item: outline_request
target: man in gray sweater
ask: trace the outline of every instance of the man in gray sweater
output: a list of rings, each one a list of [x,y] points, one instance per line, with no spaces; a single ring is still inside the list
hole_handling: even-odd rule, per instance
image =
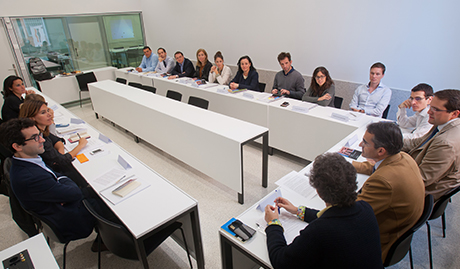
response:
[[[277,73],[275,76],[272,93],[277,94],[283,95],[288,97],[301,100],[302,97],[306,90],[304,80],[300,72],[299,72],[292,67],[292,63],[291,56],[289,52],[281,52],[278,56],[279,63],[283,70]]]

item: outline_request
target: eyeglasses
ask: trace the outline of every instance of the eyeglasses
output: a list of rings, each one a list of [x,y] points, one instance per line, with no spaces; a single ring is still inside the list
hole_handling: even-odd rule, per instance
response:
[[[318,79],[322,79],[326,77],[327,76],[321,75],[323,76],[317,76],[314,78]]]
[[[412,97],[409,97],[410,102],[411,101],[416,100],[414,101],[419,102],[425,99],[425,100],[429,98],[425,97],[414,97],[416,98]]]
[[[36,134],[32,135],[32,137],[28,139],[25,139],[24,142],[30,141],[32,140],[36,140],[34,141],[39,142],[40,138],[43,138],[43,133],[41,132],[38,134]]]
[[[446,112],[450,113],[456,110],[442,110],[435,107],[430,106],[429,110],[433,111],[434,112]]]

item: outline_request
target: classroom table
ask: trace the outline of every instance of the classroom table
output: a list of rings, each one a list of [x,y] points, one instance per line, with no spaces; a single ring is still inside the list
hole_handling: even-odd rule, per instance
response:
[[[108,80],[89,84],[92,102],[95,113],[104,117],[131,132],[136,136],[144,140],[158,148],[238,192],[238,202],[244,204],[244,179],[243,146],[249,142],[261,137],[263,141],[262,164],[262,186],[267,188],[268,158],[268,129],[263,127],[193,106],[133,87],[112,81]]]
[[[72,128],[85,128],[87,133],[91,136],[87,147],[81,151],[88,157],[89,161],[81,163],[76,159],[72,162],[75,167],[112,211],[117,215],[135,238],[139,259],[142,263],[144,268],[149,268],[143,242],[150,235],[176,221],[182,222],[187,242],[194,242],[188,245],[190,252],[195,258],[199,268],[204,268],[204,258],[197,201],[137,159],[114,142],[105,143],[100,141],[103,137],[96,129],[85,123],[72,123],[72,119],[79,120],[77,117],[50,98],[43,94],[50,107],[55,110],[55,119],[57,123],[70,123]],[[97,179],[114,168],[125,169],[118,160],[120,156],[132,167],[125,171],[129,174],[133,174],[138,178],[142,179],[151,185],[118,204],[113,204],[101,196],[100,192],[107,187],[96,182]],[[93,156],[88,151],[93,150],[90,145],[96,145],[104,151]],[[173,236],[176,242],[183,246],[181,236]],[[161,206],[158,206],[158,201],[161,201]],[[63,137],[68,139],[68,135]]]

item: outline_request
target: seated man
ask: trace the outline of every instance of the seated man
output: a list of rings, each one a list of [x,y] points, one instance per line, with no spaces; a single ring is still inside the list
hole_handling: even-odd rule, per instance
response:
[[[379,122],[368,125],[362,141],[360,145],[362,148],[362,155],[370,160],[362,163],[353,161],[353,163],[358,173],[370,175],[362,187],[361,192],[358,196],[358,200],[363,200],[370,204],[374,211],[379,225],[380,235],[380,240],[382,251],[382,261],[384,261],[392,244],[416,223],[423,212],[425,192],[422,177],[415,161],[407,154],[400,151],[403,145],[402,133],[396,124],[389,122]]]
[[[435,201],[452,189],[460,185],[460,145],[459,141],[460,135],[460,120],[458,119],[460,114],[460,90],[443,90],[435,93],[428,110],[429,118],[428,122],[433,125],[430,131],[423,136],[419,138],[405,140],[403,150],[409,153],[418,165],[425,185],[426,194],[432,194]]]
[[[266,230],[268,251],[271,263],[274,268],[382,268],[381,254],[378,225],[373,211],[369,204],[363,201],[356,202],[357,190],[356,172],[352,165],[337,153],[326,153],[315,158],[310,177],[310,183],[316,190],[319,196],[325,202],[327,207],[320,211],[301,206],[298,208],[282,197],[275,199],[276,207],[268,205],[265,209],[265,219],[269,224]],[[282,208],[310,224],[295,238],[291,244],[287,245],[283,233],[283,228],[279,220],[278,207]]]
[[[149,72],[154,71],[158,63],[158,56],[155,54],[153,54],[150,48],[151,47],[145,46],[143,49],[143,51],[144,55],[141,63],[139,67],[136,68],[136,71],[141,72]]]
[[[164,48],[160,48],[157,50],[158,56],[158,63],[155,69],[155,72],[162,74],[167,73],[169,74],[174,67],[174,61],[171,56],[167,56],[167,54]]]
[[[290,53],[281,52],[278,56],[279,63],[283,70],[277,73],[275,76],[272,93],[284,95],[292,98],[301,100],[302,96],[306,92],[304,79],[300,73],[292,67],[292,62]]]
[[[361,86],[356,89],[351,102],[349,106],[351,110],[364,113],[370,115],[377,117],[382,117],[382,115],[389,103],[392,95],[391,89],[381,83],[381,79],[385,76],[384,75],[386,68],[382,63],[378,62],[372,65],[370,71],[370,83]]]
[[[433,93],[433,89],[430,85],[423,83],[416,85],[411,91],[411,95],[410,98],[401,103],[398,107],[397,118],[397,122],[401,129],[403,133],[403,138],[406,139],[417,138],[422,136],[430,130],[432,126],[428,121],[429,115],[426,113],[429,109],[428,105],[429,105],[432,99]],[[408,109],[411,108],[416,114],[410,117],[406,115],[406,109]]]
[[[47,167],[39,156],[44,150],[43,144],[45,140],[35,125],[33,120],[23,118],[10,120],[0,126],[0,140],[4,146],[9,148],[14,154],[10,174],[11,186],[15,195],[24,209],[28,211],[33,212],[52,223],[58,229],[65,239],[72,240],[88,237],[91,233],[95,224],[95,220],[82,203],[83,196],[82,192],[79,188],[71,179],[56,173]]]
[[[195,73],[195,70],[191,61],[183,56],[183,52],[177,51],[174,56],[175,56],[176,62],[177,62],[171,73],[172,75],[168,77],[168,79],[172,79],[182,77],[193,77]]]

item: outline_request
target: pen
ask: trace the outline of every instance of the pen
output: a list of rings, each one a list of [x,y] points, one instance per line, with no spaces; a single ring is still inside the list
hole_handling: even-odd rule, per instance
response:
[[[351,115],[355,117],[357,117],[357,116],[350,112]]]
[[[77,136],[78,136],[80,140],[81,138],[78,132],[77,131]]]

